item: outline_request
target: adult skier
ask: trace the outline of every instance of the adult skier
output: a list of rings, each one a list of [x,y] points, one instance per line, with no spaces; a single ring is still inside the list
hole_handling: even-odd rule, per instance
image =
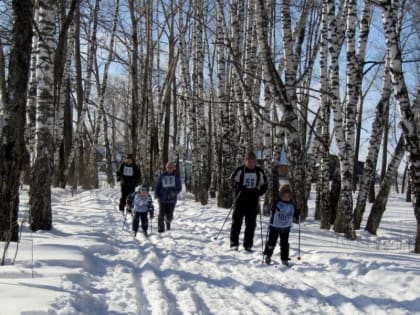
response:
[[[132,154],[127,154],[125,160],[120,166],[116,173],[117,177],[117,181],[121,182],[121,197],[119,203],[119,211],[123,211],[126,204],[126,199],[128,195],[134,192],[139,180],[140,176],[140,170],[138,166],[134,162]]]
[[[166,226],[166,230],[170,230],[173,217],[174,210],[177,200],[177,195],[181,192],[182,188],[182,184],[180,176],[176,173],[176,167],[174,162],[170,161],[165,166],[166,171],[160,175],[157,181],[155,188],[155,197],[159,203],[158,226],[158,232],[160,233],[164,232]]]
[[[265,193],[268,187],[267,180],[264,170],[256,165],[256,157],[255,153],[251,151],[246,154],[244,164],[236,168],[230,177],[231,186],[235,189],[235,200],[234,209],[232,213],[232,222],[230,234],[230,245],[233,250],[238,250],[239,244],[239,236],[241,229],[243,220],[245,219],[245,229],[243,243],[244,249],[247,251],[252,251],[253,241],[256,225],[256,220],[259,208],[259,197]]]

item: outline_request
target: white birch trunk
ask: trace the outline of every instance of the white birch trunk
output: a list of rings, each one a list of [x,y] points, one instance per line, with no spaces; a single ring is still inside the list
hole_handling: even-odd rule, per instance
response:
[[[398,24],[393,2],[384,4],[383,11],[383,21],[390,61],[390,70],[393,88],[396,99],[401,121],[401,126],[403,133],[405,145],[407,152],[409,174],[411,181],[412,202],[417,223],[417,233],[414,251],[420,254],[420,146],[418,117],[416,117],[411,107],[402,67],[402,55],[398,33],[396,28]],[[415,102],[419,102],[418,95]]]
[[[35,137],[36,144],[35,161],[32,168],[30,190],[29,206],[31,227],[34,231],[42,229],[47,230],[52,229],[51,192],[51,186],[53,171],[54,141],[53,135],[54,125],[54,108],[53,85],[53,65],[55,45],[54,37],[55,25],[55,1],[49,0],[39,0],[39,19],[37,23],[40,34],[40,40],[38,43],[38,52],[36,76],[37,80],[36,130]]]
[[[363,176],[360,183],[356,206],[354,212],[355,229],[360,229],[361,222],[363,217],[370,188],[376,176],[376,169],[385,123],[385,114],[389,105],[389,101],[391,93],[391,80],[389,70],[389,58],[387,58],[383,77],[381,97],[376,107],[375,118],[372,124],[368,153],[365,162],[363,172]]]
[[[327,0],[322,2],[322,19],[320,51],[320,80],[321,88],[320,123],[321,139],[315,141],[320,143],[321,159],[319,185],[317,192],[319,192],[318,202],[320,219],[320,228],[330,230],[330,218],[331,216],[330,209],[329,178],[329,144],[330,132],[329,128],[330,122],[330,107],[328,93],[329,89],[328,76],[328,41],[329,13],[331,6],[330,2]]]

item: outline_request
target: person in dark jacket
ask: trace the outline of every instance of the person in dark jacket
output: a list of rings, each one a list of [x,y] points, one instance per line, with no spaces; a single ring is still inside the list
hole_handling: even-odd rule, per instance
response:
[[[149,224],[148,219],[148,213],[149,213],[151,220],[154,216],[154,211],[153,202],[151,197],[149,193],[149,186],[144,184],[139,187],[137,192],[132,193],[128,195],[127,200],[127,207],[132,209],[133,216],[132,227],[132,232],[134,237],[136,237],[138,231],[139,225],[139,221],[141,221],[141,225],[143,232],[146,237],[148,236],[148,228]]]
[[[289,185],[283,185],[279,191],[279,197],[273,204],[272,209],[272,213],[270,221],[268,240],[264,250],[264,261],[267,265],[271,263],[271,259],[278,237],[280,237],[280,253],[282,264],[288,265],[289,255],[289,235],[294,217],[297,221],[301,212],[292,201],[292,192]]]
[[[166,230],[170,230],[173,217],[174,210],[177,200],[177,195],[181,192],[182,188],[182,184],[180,176],[176,172],[176,168],[175,163],[170,161],[166,165],[166,171],[160,175],[157,181],[155,188],[155,197],[159,203],[158,226],[158,232],[161,233],[165,231],[165,227],[166,225]]]
[[[126,199],[128,195],[134,192],[139,180],[140,174],[140,170],[138,166],[134,162],[132,153],[127,155],[124,161],[120,166],[116,173],[117,177],[117,181],[121,182],[121,196],[119,204],[119,210],[123,212],[126,204]]]
[[[256,165],[256,156],[254,152],[250,152],[246,154],[244,165],[237,167],[230,177],[231,186],[235,189],[235,198],[234,209],[232,213],[232,222],[230,234],[230,245],[233,250],[238,250],[239,242],[239,236],[241,229],[243,220],[245,219],[245,228],[243,244],[245,250],[252,251],[253,241],[256,225],[256,220],[259,208],[259,197],[265,193],[268,187],[267,180],[264,170]]]

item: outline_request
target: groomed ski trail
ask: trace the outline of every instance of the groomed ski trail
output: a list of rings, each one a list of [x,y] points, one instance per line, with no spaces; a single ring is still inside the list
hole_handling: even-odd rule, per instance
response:
[[[224,314],[345,314],[364,314],[372,310],[377,314],[386,314],[393,311],[386,306],[389,296],[384,289],[372,293],[374,298],[359,296],[357,292],[366,292],[365,284],[350,273],[344,278],[334,271],[344,265],[321,259],[325,263],[317,263],[317,259],[305,260],[306,253],[302,253],[302,262],[294,262],[293,268],[274,268],[261,264],[261,239],[258,219],[253,253],[228,251],[229,220],[218,240],[214,240],[228,210],[218,208],[214,205],[202,206],[188,199],[183,193],[177,205],[171,230],[161,234],[157,233],[157,222],[158,206],[155,201],[155,214],[153,232],[147,240],[140,232],[135,240],[131,235],[131,217],[127,216],[127,221],[122,231],[123,217],[117,209],[119,194],[119,189],[102,189],[95,193],[87,192],[75,197],[79,203],[79,212],[65,218],[75,224],[83,222],[86,226],[81,226],[78,237],[86,238],[86,246],[90,253],[89,239],[106,235],[106,243],[95,248],[95,255],[85,256],[85,264],[74,274],[64,276],[61,281],[69,283],[68,298],[56,302],[55,307],[64,311],[74,310],[76,314],[89,314],[92,309],[101,309],[104,314],[219,314],[222,309]],[[310,277],[315,273],[322,273],[338,282],[336,288],[330,285],[332,280],[314,284]],[[72,287],[72,277],[83,277],[82,285]],[[73,300],[72,291],[84,296],[86,300]],[[291,235],[292,248],[294,240],[295,235]],[[279,255],[277,246],[274,255]],[[56,200],[58,205],[63,200]]]

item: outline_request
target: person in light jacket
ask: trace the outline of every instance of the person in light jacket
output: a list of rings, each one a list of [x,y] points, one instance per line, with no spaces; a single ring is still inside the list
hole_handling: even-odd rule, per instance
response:
[[[283,185],[279,191],[279,198],[273,203],[270,221],[268,240],[265,247],[264,254],[264,261],[267,265],[271,263],[271,259],[278,237],[280,237],[280,253],[282,264],[289,265],[288,261],[289,259],[289,235],[293,221],[293,219],[299,219],[300,211],[292,200],[292,191],[289,185]]]
[[[149,227],[148,213],[151,219],[154,217],[154,211],[153,202],[151,197],[149,193],[149,187],[144,184],[139,187],[138,191],[128,195],[126,203],[128,208],[130,208],[133,214],[132,229],[133,236],[136,237],[138,231],[139,225],[139,221],[141,221],[141,227],[143,231],[144,236],[147,237],[148,235],[148,225]]]

